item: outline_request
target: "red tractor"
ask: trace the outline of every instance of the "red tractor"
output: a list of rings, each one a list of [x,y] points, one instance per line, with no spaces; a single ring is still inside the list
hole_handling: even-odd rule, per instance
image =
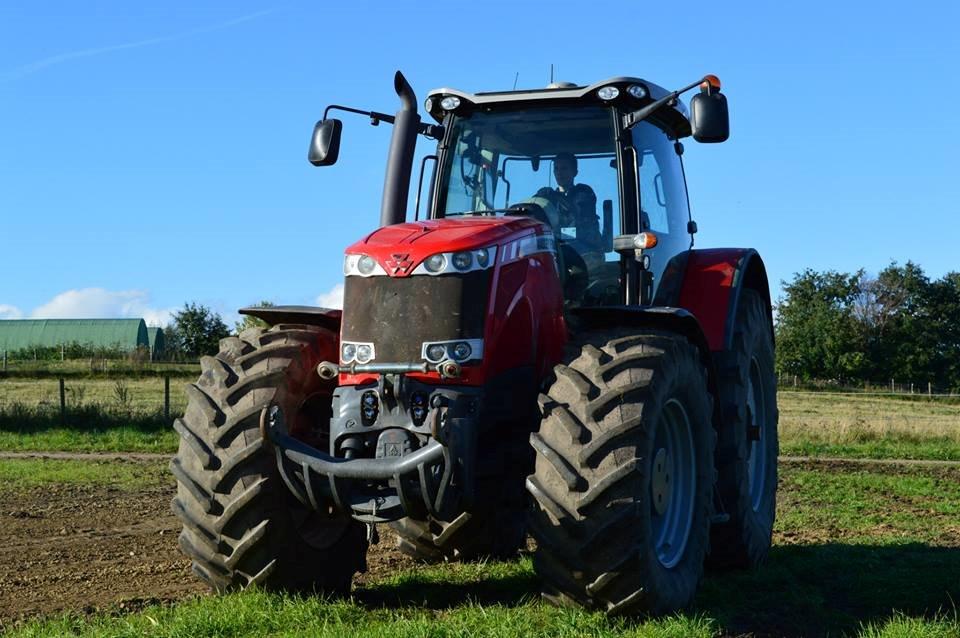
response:
[[[182,442],[171,466],[179,485],[173,508],[184,524],[179,543],[199,576],[218,591],[259,586],[348,591],[381,522],[394,528],[403,552],[425,561],[512,556],[525,546],[528,532],[536,542],[534,565],[547,597],[620,613],[662,613],[690,603],[706,566],[755,567],[768,554],[775,512],[777,473],[777,413],[770,297],[763,261],[751,249],[695,249],[682,162],[682,137],[717,143],[728,137],[727,102],[714,76],[672,92],[638,78],[618,77],[586,86],[559,83],[537,90],[469,94],[447,88],[430,92],[425,108],[433,122],[421,122],[413,90],[399,72],[394,83],[402,108],[394,115],[330,105],[315,129],[308,157],[317,166],[336,162],[343,124],[327,115],[337,109],[393,124],[379,228],[346,249],[343,311],[297,306],[243,309],[272,325],[225,339],[217,356],[205,357],[184,417],[174,422]],[[406,219],[410,181],[418,135],[436,140],[436,152],[422,161],[413,222]],[[688,111],[677,96],[699,86]]]

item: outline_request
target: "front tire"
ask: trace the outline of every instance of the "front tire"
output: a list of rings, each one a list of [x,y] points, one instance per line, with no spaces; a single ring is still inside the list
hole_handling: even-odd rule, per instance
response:
[[[224,592],[256,585],[270,589],[320,589],[332,592],[348,592],[355,572],[365,569],[366,538],[362,526],[346,516],[311,510],[300,504],[283,484],[273,451],[260,432],[260,412],[269,405],[278,404],[293,427],[311,428],[330,406],[330,391],[314,369],[324,357],[336,356],[336,335],[319,327],[283,325],[266,330],[252,329],[222,340],[217,357],[202,357],[200,380],[187,387],[189,402],[184,416],[173,424],[180,435],[179,451],[169,466],[179,485],[171,507],[184,525],[178,541],[182,550],[193,562],[193,572],[216,591]]]
[[[544,597],[558,603],[572,602],[618,614],[647,613],[662,614],[687,606],[697,590],[708,545],[714,474],[715,431],[712,425],[712,400],[707,388],[707,373],[696,348],[683,337],[669,333],[631,334],[594,332],[575,343],[568,364],[555,367],[556,380],[540,400],[543,418],[539,432],[530,436],[536,455],[535,470],[526,483],[534,502],[529,530],[538,543],[533,565],[544,584]]]

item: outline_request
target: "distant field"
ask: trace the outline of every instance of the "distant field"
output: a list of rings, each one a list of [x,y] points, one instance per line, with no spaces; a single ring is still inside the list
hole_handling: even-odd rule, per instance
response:
[[[877,395],[781,390],[778,395],[780,414],[779,426],[781,453],[799,455],[881,458],[960,460],[960,402],[948,399],[917,396]]]

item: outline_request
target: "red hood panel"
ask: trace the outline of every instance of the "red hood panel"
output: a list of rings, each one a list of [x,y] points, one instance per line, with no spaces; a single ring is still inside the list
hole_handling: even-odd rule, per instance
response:
[[[401,224],[381,228],[345,249],[347,254],[367,254],[376,259],[382,266],[396,254],[406,255],[405,259],[413,262],[411,270],[429,256],[439,252],[454,252],[504,243],[508,238],[521,232],[544,227],[541,223],[526,217],[470,217],[420,221]]]

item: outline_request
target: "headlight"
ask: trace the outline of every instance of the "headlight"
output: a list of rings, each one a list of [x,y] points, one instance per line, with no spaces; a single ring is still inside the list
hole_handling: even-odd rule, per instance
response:
[[[457,361],[464,361],[468,359],[472,353],[472,349],[468,343],[464,342],[460,342],[453,345],[452,351],[453,359]]]
[[[375,358],[375,349],[373,343],[343,342],[341,345],[341,362],[345,364],[354,362],[362,364],[368,363]]]
[[[422,347],[422,358],[431,363],[437,364],[446,361],[454,361],[458,363],[481,360],[483,356],[483,339],[468,339],[439,342],[423,342]]]
[[[492,266],[495,260],[497,249],[496,245],[484,248],[475,249],[453,253],[439,253],[432,255],[422,262],[411,274],[423,274],[434,275],[471,272],[478,270],[483,270]]]
[[[614,86],[606,86],[601,88],[597,91],[597,95],[603,100],[607,101],[612,100],[619,96],[620,92],[618,88]]]
[[[345,276],[360,276],[367,277],[387,274],[383,267],[371,256],[360,254],[346,254],[344,260],[343,272]]]
[[[358,344],[356,351],[356,359],[358,363],[364,364],[370,362],[373,358],[373,354],[374,352],[372,344]]]
[[[344,363],[349,363],[355,360],[356,356],[356,345],[351,343],[343,343],[341,347],[341,361]]]
[[[372,274],[377,264],[373,258],[367,255],[362,255],[357,263],[357,268],[362,275],[368,275]]]
[[[466,271],[470,269],[473,264],[473,255],[469,252],[459,252],[453,254],[452,261],[455,268],[461,271]]]
[[[429,272],[435,274],[442,272],[445,268],[447,264],[447,260],[445,254],[435,254],[425,260],[424,265]]]
[[[454,96],[446,96],[441,101],[441,106],[444,110],[448,111],[456,109],[460,105],[461,101],[458,97]]]
[[[431,344],[426,347],[425,352],[425,358],[429,361],[435,363],[441,362],[446,357],[446,348],[441,344]]]
[[[643,86],[638,84],[634,84],[627,87],[627,92],[633,97],[637,99],[641,99],[647,97],[648,93],[647,89]]]

